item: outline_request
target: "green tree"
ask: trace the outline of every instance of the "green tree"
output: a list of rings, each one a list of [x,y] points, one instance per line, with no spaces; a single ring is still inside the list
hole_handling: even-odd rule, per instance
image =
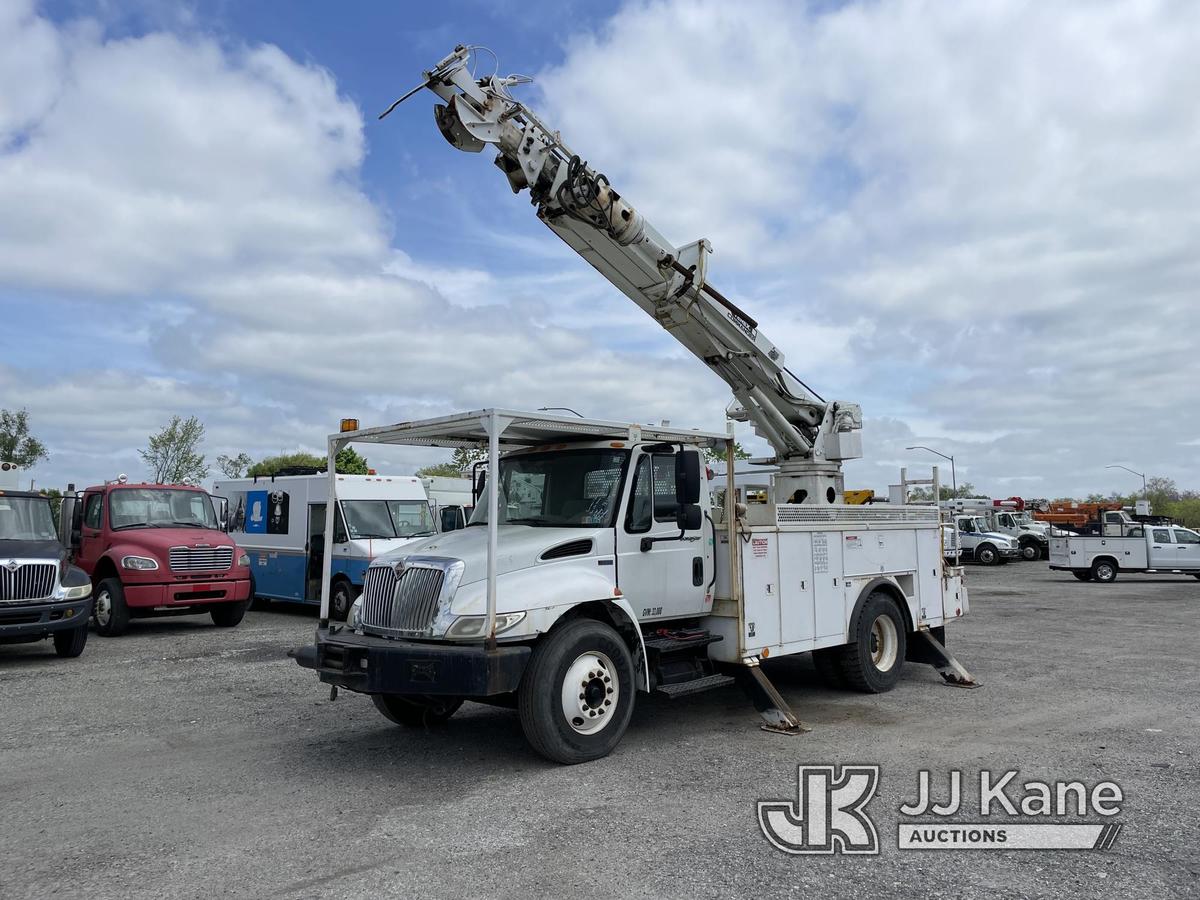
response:
[[[139,453],[153,474],[153,480],[160,484],[199,484],[207,475],[209,468],[198,449],[204,435],[204,425],[194,416],[184,419],[176,414],[165,428],[156,434],[150,436],[148,449],[139,449]]]
[[[726,450],[723,444],[719,446],[705,449],[704,456],[707,463],[722,463],[726,462]],[[736,441],[734,443],[734,461],[750,459],[752,455],[742,447],[741,443]]]
[[[480,448],[459,448],[454,450],[451,461],[427,465],[417,470],[416,475],[424,477],[469,477],[475,463],[486,461],[487,457],[487,450]]]
[[[241,478],[243,474],[252,463],[252,461],[248,454],[241,452],[233,457],[223,454],[217,456],[217,466],[227,478]]]
[[[62,496],[62,491],[53,488],[42,489],[38,492],[49,499],[53,521],[57,530],[59,524]]]
[[[28,412],[24,409],[12,411],[4,409],[0,411],[0,459],[14,463],[23,468],[28,468],[49,455],[43,443],[29,433]]]
[[[939,500],[974,498],[980,496],[972,483],[967,482],[955,489],[947,485],[939,485]],[[928,488],[918,488],[910,491],[909,499],[920,502],[929,502],[932,498],[932,490]]]
[[[327,471],[327,458],[304,450],[267,457],[248,467],[245,473],[245,477],[265,477],[273,475],[284,469],[296,467],[314,468],[320,471]],[[368,461],[349,446],[338,453],[335,459],[336,471],[340,474],[369,474]]]

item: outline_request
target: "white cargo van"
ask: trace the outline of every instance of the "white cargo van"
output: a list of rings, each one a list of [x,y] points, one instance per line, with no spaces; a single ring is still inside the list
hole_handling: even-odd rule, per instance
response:
[[[319,604],[322,563],[326,545],[325,532],[329,479],[324,473],[221,480],[214,484],[213,495],[226,500],[226,530],[250,557],[254,596],[280,601]],[[374,557],[398,548],[417,538],[435,534],[439,530],[421,479],[414,476],[337,475],[338,507],[334,518],[331,563],[331,616],[343,620],[362,588],[364,572]]]

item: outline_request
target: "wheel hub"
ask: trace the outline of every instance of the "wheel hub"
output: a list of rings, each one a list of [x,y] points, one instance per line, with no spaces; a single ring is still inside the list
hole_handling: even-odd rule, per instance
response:
[[[613,663],[607,655],[598,651],[588,651],[578,656],[564,675],[561,693],[561,706],[567,722],[574,731],[580,734],[593,734],[603,729],[611,720],[619,699],[620,688]]]
[[[111,599],[107,591],[103,591],[96,596],[95,603],[94,614],[98,623],[102,625],[107,625],[111,610]]]
[[[888,615],[879,615],[872,624],[870,640],[870,649],[872,662],[876,669],[883,672],[890,671],[897,661],[898,649],[898,638],[895,623]]]

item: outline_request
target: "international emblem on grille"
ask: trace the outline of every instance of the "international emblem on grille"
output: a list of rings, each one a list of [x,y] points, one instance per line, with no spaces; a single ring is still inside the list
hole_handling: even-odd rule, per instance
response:
[[[16,560],[9,560],[5,565],[9,572],[14,572],[20,567]]]

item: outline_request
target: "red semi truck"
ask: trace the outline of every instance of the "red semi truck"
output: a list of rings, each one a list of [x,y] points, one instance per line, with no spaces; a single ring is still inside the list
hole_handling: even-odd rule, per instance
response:
[[[199,488],[184,485],[130,484],[120,480],[66,496],[60,522],[65,544],[70,548],[74,563],[90,576],[94,591],[93,621],[99,635],[114,636],[125,632],[132,617],[209,613],[216,626],[231,627],[239,624],[252,598],[249,559],[220,528],[211,496]]]

